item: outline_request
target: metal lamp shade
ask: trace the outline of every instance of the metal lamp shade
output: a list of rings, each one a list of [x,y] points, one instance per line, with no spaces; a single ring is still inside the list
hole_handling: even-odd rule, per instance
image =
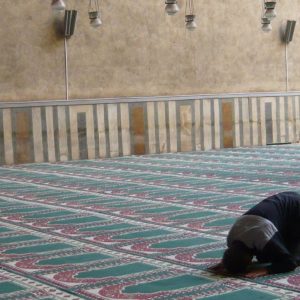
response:
[[[177,0],[166,0],[165,3],[166,4],[165,11],[168,15],[172,15],[176,14],[179,10],[179,7],[177,3]]]
[[[100,15],[99,11],[91,11],[90,13],[89,11],[90,25],[93,27],[99,27],[102,23],[101,18],[100,20]]]
[[[90,21],[90,25],[93,27],[98,27],[102,25],[102,22],[100,18],[95,18],[97,19],[94,19]]]
[[[275,9],[276,3],[275,1],[265,2],[265,7],[266,11],[265,12],[264,17],[269,19],[271,20],[275,18],[277,14],[276,15]]]
[[[191,31],[195,30],[197,27],[197,25],[195,21],[196,16],[194,15],[186,15],[185,18],[186,24],[186,28]]]
[[[271,24],[270,19],[264,17],[263,19],[262,17],[262,29],[264,32],[268,32],[272,30],[272,28]]]
[[[53,10],[57,10],[59,11],[64,10],[66,6],[63,0],[52,0],[52,4],[51,5]]]

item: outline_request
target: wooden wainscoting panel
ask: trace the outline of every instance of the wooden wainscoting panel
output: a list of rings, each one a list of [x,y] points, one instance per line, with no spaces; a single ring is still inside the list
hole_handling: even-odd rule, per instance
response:
[[[200,100],[196,100],[194,101],[195,119],[195,149],[196,151],[200,151],[202,149],[201,136],[201,102]]]
[[[226,148],[230,148],[234,146],[233,127],[233,102],[231,101],[224,101],[223,99],[222,104],[222,110],[223,130],[223,147]]]
[[[33,133],[34,155],[34,161],[37,162],[43,162],[44,160],[43,138],[42,128],[41,109],[40,107],[33,107],[32,110],[32,117],[33,127],[32,125]]]
[[[213,100],[214,112],[214,148],[216,149],[220,149],[221,145],[221,131],[220,112],[220,101],[219,99],[215,99]]]
[[[293,124],[295,123],[294,114],[293,115],[294,110],[293,105],[293,97],[285,97],[285,99],[287,103],[287,117],[286,119],[288,131],[288,139],[290,142],[294,142],[295,140],[295,136]]]
[[[118,118],[118,104],[108,104],[107,107],[108,124],[109,132],[109,141],[110,157],[115,157],[119,156],[120,152],[119,151],[119,145]]]
[[[207,99],[206,99],[204,100],[203,101],[203,130],[204,146],[204,150],[208,150],[212,149],[212,119],[211,104],[211,100]]]
[[[166,112],[165,107],[166,103],[161,101],[157,103],[157,109],[158,123],[158,127],[159,147],[159,151],[160,153],[164,153],[167,152],[167,139],[166,120]]]
[[[285,101],[284,97],[279,97],[279,118],[280,126],[279,124],[280,132],[280,141],[281,143],[285,143],[287,141],[286,132],[286,124],[285,115],[286,117],[285,108]]]
[[[12,164],[15,162],[14,159],[13,138],[12,135],[12,122],[11,109],[7,108],[9,109],[3,109],[3,131],[4,149],[5,163],[8,164]]]
[[[250,111],[251,109],[250,118],[250,127],[252,144],[253,146],[257,146],[259,144],[259,140],[258,121],[258,113],[257,98],[251,98],[250,101]]]
[[[150,154],[153,154],[157,152],[156,149],[157,144],[156,139],[156,131],[155,112],[155,107],[154,102],[148,102],[147,105],[147,123],[148,143],[148,150]]]
[[[51,106],[45,108],[46,122],[46,126],[47,142],[48,158],[49,162],[54,162],[56,161],[55,144],[54,123],[53,118],[53,107]]]
[[[295,96],[294,98],[295,106],[295,112],[294,110],[295,116],[295,142],[299,142],[300,134],[300,113],[299,102],[300,98],[299,96]]]
[[[241,146],[240,141],[240,121],[239,104],[239,100],[238,98],[234,98],[234,116],[233,120],[234,124],[234,132],[233,137],[234,135],[234,141],[233,146],[235,147],[239,147]]]
[[[3,111],[4,110],[0,109],[0,165],[6,164],[5,163],[5,151],[4,138],[3,121]]]
[[[242,125],[242,136],[243,146],[250,146],[250,126],[249,107],[249,99],[247,98],[243,98],[241,99],[242,103],[242,113],[241,117]]]
[[[177,144],[178,135],[177,134],[178,127],[177,126],[177,106],[176,101],[170,101],[168,102],[169,114],[169,127],[170,145],[170,152],[176,152],[178,151]]]
[[[130,110],[131,118],[131,125],[132,131],[133,137],[132,135],[133,145],[133,153],[137,155],[141,154],[145,154],[146,149],[145,144],[145,125],[144,110],[144,106],[142,105],[132,105]]]
[[[13,112],[14,118],[13,116],[14,126],[14,134],[15,140],[14,138],[15,148],[15,163],[26,163],[33,162],[33,154],[32,131],[32,122],[31,109],[14,109]]]
[[[192,151],[192,112],[191,105],[180,105],[180,133],[181,151],[185,152],[186,151]]]
[[[62,161],[67,161],[68,159],[68,141],[67,132],[66,107],[64,106],[58,106],[57,108],[57,112],[58,132],[59,152],[59,160]],[[72,160],[73,159],[79,159],[79,152],[77,156],[72,152]],[[71,120],[70,118],[70,124],[73,124],[73,119]],[[71,146],[72,151],[74,150],[72,146]]]
[[[70,120],[70,128],[72,155],[72,159],[94,159],[96,155],[95,144],[95,133],[94,122],[93,105],[80,105],[78,106],[70,106],[69,110]]]
[[[104,158],[107,157],[108,153],[107,148],[106,135],[107,129],[105,125],[105,108],[104,104],[101,104],[97,105],[97,124],[98,130],[99,150],[99,154],[100,158]]]
[[[123,155],[130,155],[131,153],[131,144],[130,133],[130,129],[129,112],[128,103],[121,103],[120,106],[121,126],[121,130],[122,146]]]

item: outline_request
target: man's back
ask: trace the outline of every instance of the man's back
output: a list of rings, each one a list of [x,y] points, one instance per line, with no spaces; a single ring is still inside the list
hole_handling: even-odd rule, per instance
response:
[[[262,201],[252,208],[245,213],[245,215],[255,215],[260,216],[269,220],[273,223],[283,237],[287,237],[291,235],[292,231],[296,229],[300,230],[300,194],[293,192],[283,192],[272,196]]]

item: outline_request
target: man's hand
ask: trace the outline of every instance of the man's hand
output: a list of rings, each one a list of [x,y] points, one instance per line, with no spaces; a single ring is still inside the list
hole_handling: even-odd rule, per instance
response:
[[[248,272],[244,275],[244,277],[253,279],[257,277],[268,275],[268,272],[266,268],[256,268],[258,269],[254,269]]]
[[[268,275],[268,272],[266,268],[260,267],[255,267],[251,270],[244,274],[239,274],[242,276],[248,278],[253,279],[257,277],[264,276]],[[214,273],[218,275],[221,275],[230,276],[230,275],[222,263],[221,261],[220,263],[219,263],[208,268],[207,270]]]
[[[227,274],[227,272],[222,263],[221,261],[220,263],[219,263],[208,268],[207,270],[214,273],[221,275]]]

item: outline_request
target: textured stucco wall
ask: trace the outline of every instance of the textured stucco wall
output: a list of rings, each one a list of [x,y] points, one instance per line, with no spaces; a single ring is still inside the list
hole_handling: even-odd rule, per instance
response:
[[[299,20],[300,0],[278,0],[277,9],[278,16],[273,22],[273,31],[269,33],[261,32],[260,21],[262,0],[194,0],[198,27],[196,31],[191,33],[185,30],[184,23],[185,0],[179,0],[182,11],[171,17],[164,14],[164,0],[100,0],[102,14],[103,26],[97,29],[90,28],[87,13],[88,0],[66,0],[68,9],[77,9],[79,14],[74,36],[68,42],[69,74],[69,87],[70,99],[100,98],[105,97],[166,95],[238,92],[284,91],[286,87],[285,76],[285,46],[280,39],[280,32],[287,19]],[[1,0],[0,21],[0,101],[11,101],[57,99],[65,99],[64,66],[64,40],[57,31],[57,24],[62,16],[53,14],[50,6],[51,0]],[[297,23],[293,42],[288,46],[289,60],[289,90],[300,90],[300,47],[299,28]]]

